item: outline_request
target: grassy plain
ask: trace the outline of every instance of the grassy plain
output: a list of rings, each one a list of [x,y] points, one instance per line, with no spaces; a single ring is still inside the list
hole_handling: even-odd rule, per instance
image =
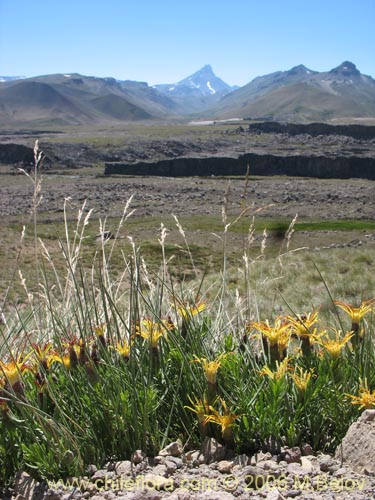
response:
[[[267,303],[267,308],[280,307],[283,301],[279,295],[281,291],[300,308],[306,299],[316,305],[321,299],[320,291],[324,288],[316,266],[333,289],[341,298],[351,300],[375,294],[371,271],[375,261],[375,221],[366,219],[338,218],[331,206],[319,206],[316,217],[296,219],[287,250],[285,236],[292,219],[293,208],[284,216],[280,211],[289,203],[275,204],[277,208],[266,208],[281,185],[299,183],[294,179],[250,179],[249,185],[256,184],[263,196],[258,201],[253,193],[247,204],[238,194],[243,188],[245,180],[233,179],[194,181],[203,194],[194,199],[194,186],[186,188],[187,180],[97,178],[89,169],[80,172],[79,178],[67,175],[44,175],[42,182],[42,201],[37,213],[37,236],[47,245],[57,271],[65,267],[61,252],[61,243],[65,238],[65,227],[62,209],[65,198],[72,194],[72,198],[67,204],[66,218],[71,232],[75,226],[77,214],[87,194],[87,210],[93,209],[86,228],[80,258],[87,270],[98,257],[99,246],[97,237],[101,223],[114,234],[120,222],[122,210],[129,196],[134,196],[130,209],[135,205],[135,211],[121,227],[111,261],[112,271],[117,275],[122,273],[125,257],[132,252],[131,237],[154,272],[161,265],[162,251],[159,242],[161,224],[167,229],[165,251],[170,263],[171,272],[182,281],[205,275],[205,281],[214,281],[222,268],[224,256],[231,271],[231,287],[240,286],[244,252],[254,260],[251,279],[267,284],[267,293],[272,293],[273,301]],[[7,190],[8,204],[5,197],[2,204],[0,257],[2,264],[0,286],[2,297],[10,285],[7,302],[19,304],[26,300],[18,271],[18,265],[30,290],[35,282],[35,239],[33,217],[17,210],[6,214],[9,204],[20,198],[25,203],[24,212],[30,209],[32,202],[32,188],[25,177],[2,175],[2,188]],[[224,205],[225,192],[230,181],[233,193],[226,206],[229,228],[225,231],[221,212]],[[339,193],[352,181],[329,181],[330,188]],[[316,190],[323,190],[328,181],[310,180]],[[185,232],[186,242],[182,236],[171,213],[176,215]],[[305,197],[306,213],[315,209]],[[175,191],[177,198],[166,198],[171,189]],[[26,229],[23,241],[19,243],[24,224]],[[308,186],[309,180],[304,180],[304,186]],[[248,211],[238,218],[248,206]]]

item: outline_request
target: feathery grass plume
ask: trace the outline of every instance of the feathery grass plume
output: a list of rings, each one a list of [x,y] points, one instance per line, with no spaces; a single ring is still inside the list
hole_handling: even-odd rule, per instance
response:
[[[264,257],[265,255],[265,250],[266,250],[268,234],[266,228],[263,231],[263,236],[261,244],[261,257]]]
[[[39,141],[36,139],[33,150],[34,160],[33,170],[29,173],[24,169],[19,169],[31,182],[33,187],[33,191],[31,211],[31,215],[33,219],[34,243],[35,275],[35,280],[38,285],[40,281],[40,277],[39,273],[40,269],[39,262],[38,237],[37,226],[37,212],[43,198],[42,191],[42,179],[40,172],[44,159],[44,153],[39,148]],[[28,299],[32,301],[35,297],[31,294],[28,294]],[[40,303],[39,307],[33,308],[35,315],[36,311],[40,311]]]
[[[291,240],[291,238],[295,230],[294,229],[298,216],[298,214],[296,214],[294,218],[292,220],[286,232],[285,238],[286,242],[286,250],[289,251]]]
[[[190,262],[192,266],[192,268],[195,274],[196,278],[198,278],[199,274],[198,270],[196,268],[194,258],[191,251],[185,231],[183,228],[176,215],[172,214],[172,216],[174,219],[179,232],[183,238],[187,252],[189,256]]]

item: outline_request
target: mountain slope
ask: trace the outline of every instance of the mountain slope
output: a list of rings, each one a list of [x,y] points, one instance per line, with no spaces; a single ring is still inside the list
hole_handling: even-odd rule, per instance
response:
[[[11,123],[32,122],[36,124],[84,124],[123,120],[133,120],[157,118],[174,115],[176,106],[174,102],[142,82],[119,82],[112,78],[100,78],[83,76],[78,74],[72,74],[66,75],[58,74],[0,83],[0,123]]]
[[[7,122],[7,123],[14,122],[42,120],[47,121],[52,119],[60,123],[80,123],[89,119],[90,117],[81,106],[77,105],[71,100],[67,98],[50,85],[46,83],[35,81],[23,80],[8,86],[0,87],[0,123]],[[80,120],[75,119],[80,115]]]
[[[223,98],[212,111],[213,116],[220,118],[238,117],[256,119],[271,119],[285,121],[302,121],[327,120],[340,118],[375,117],[375,80],[368,76],[362,75],[353,63],[346,61],[339,66],[327,72],[316,72],[308,69],[301,65],[284,72],[278,72],[256,78],[251,82],[238,90]]]
[[[91,102],[92,106],[98,111],[110,118],[121,120],[130,120],[149,119],[153,117],[150,114],[121,97],[113,94],[110,94],[93,99]]]
[[[162,84],[153,86],[155,89],[167,96],[175,102],[180,112],[185,113],[190,113],[203,110],[211,106],[218,101],[224,96],[233,91],[236,87],[232,87],[216,76],[210,65],[206,65],[198,71],[184,79],[174,84]]]

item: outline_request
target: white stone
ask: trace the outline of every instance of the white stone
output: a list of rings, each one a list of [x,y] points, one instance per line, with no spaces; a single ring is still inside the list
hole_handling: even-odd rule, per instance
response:
[[[233,469],[234,463],[231,461],[223,460],[217,463],[217,470],[221,473],[229,473]]]
[[[183,446],[181,440],[176,441],[169,444],[159,452],[159,456],[169,456],[180,457],[183,452]]]

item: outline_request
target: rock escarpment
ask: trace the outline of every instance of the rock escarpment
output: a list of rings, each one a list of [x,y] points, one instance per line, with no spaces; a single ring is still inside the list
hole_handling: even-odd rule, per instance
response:
[[[131,175],[180,177],[191,176],[231,176],[244,175],[249,164],[251,175],[279,175],[303,177],[332,178],[361,178],[375,180],[375,158],[368,157],[342,156],[331,157],[327,156],[310,156],[298,155],[280,156],[263,154],[247,153],[236,157],[217,156],[205,157],[183,157],[152,162],[141,162],[133,163],[111,162],[105,163],[104,175]]]

